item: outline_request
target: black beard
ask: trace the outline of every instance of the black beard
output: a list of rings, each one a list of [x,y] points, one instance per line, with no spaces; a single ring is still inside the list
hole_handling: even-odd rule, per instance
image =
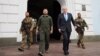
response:
[[[49,15],[47,14],[42,14],[45,15]]]
[[[81,18],[81,16],[78,16],[78,18]]]

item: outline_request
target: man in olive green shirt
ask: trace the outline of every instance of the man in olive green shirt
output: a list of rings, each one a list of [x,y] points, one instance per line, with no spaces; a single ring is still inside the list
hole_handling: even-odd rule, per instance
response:
[[[39,30],[40,35],[40,39],[39,48],[39,54],[37,55],[41,56],[44,56],[44,53],[48,51],[49,45],[49,37],[50,33],[53,33],[53,22],[51,16],[48,15],[48,10],[46,9],[43,10],[43,15],[41,15],[38,21],[37,26],[37,33]]]

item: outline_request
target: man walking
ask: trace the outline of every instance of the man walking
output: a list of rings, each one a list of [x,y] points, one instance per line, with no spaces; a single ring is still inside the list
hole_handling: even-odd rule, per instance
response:
[[[32,39],[32,32],[34,25],[32,21],[32,19],[33,18],[29,17],[29,13],[27,11],[25,14],[26,17],[23,19],[22,24],[20,29],[20,33],[22,33],[22,40],[21,47],[17,49],[20,51],[24,51],[24,48],[26,44],[26,40],[27,41],[28,49],[29,49],[32,42],[33,42]]]
[[[59,14],[58,19],[58,29],[61,34],[62,32],[63,40],[63,47],[64,55],[66,56],[70,53],[68,51],[69,47],[70,37],[72,29],[71,26],[71,21],[75,27],[75,24],[72,14],[67,12],[67,8],[65,7],[62,8],[63,13]]]
[[[37,26],[37,32],[39,30],[40,37],[39,50],[39,54],[37,55],[42,56],[44,56],[44,53],[48,51],[49,45],[49,36],[51,32],[52,34],[53,30],[53,22],[51,16],[48,15],[48,10],[46,9],[43,10],[43,15],[41,15],[38,21]]]

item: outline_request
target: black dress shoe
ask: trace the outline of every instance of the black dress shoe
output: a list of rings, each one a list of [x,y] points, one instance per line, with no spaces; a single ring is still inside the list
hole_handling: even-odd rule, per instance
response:
[[[18,48],[19,51],[25,51],[21,48]]]
[[[47,53],[48,53],[48,49],[47,51],[44,52]]]
[[[64,54],[65,56],[69,55],[69,52],[64,52]]]

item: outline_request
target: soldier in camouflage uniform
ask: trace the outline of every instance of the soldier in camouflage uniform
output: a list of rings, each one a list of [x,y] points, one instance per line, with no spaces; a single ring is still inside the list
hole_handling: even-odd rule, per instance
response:
[[[17,49],[20,51],[24,51],[24,48],[27,41],[28,48],[30,48],[30,46],[33,41],[31,40],[33,40],[32,37],[32,32],[34,25],[32,21],[32,19],[33,18],[29,17],[29,13],[27,12],[25,13],[26,17],[23,19],[22,24],[20,30],[20,31],[22,34],[22,40],[21,47]]]
[[[84,50],[85,48],[83,41],[85,39],[83,39],[85,28],[86,26],[88,30],[88,26],[84,19],[82,18],[80,13],[76,14],[79,16],[75,19],[76,27],[76,32],[77,32],[79,37],[78,38],[78,42],[77,43],[78,47],[82,47]]]

